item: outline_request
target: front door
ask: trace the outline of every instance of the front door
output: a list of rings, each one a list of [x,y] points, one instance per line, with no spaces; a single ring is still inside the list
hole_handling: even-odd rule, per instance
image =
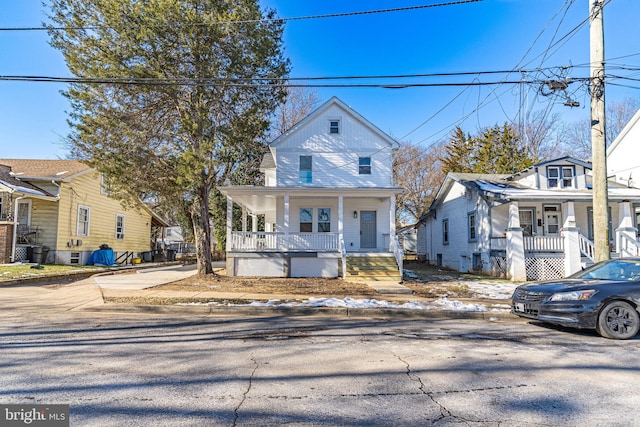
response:
[[[544,206],[544,229],[545,235],[558,235],[560,232],[560,212],[558,208],[554,206]]]
[[[361,238],[360,245],[361,248],[377,248],[376,235],[377,228],[376,219],[376,211],[360,211],[360,234]]]
[[[21,228],[28,229],[30,224],[31,207],[31,203],[30,199],[25,201],[19,201],[18,203],[17,216],[16,221],[17,219],[18,224]]]

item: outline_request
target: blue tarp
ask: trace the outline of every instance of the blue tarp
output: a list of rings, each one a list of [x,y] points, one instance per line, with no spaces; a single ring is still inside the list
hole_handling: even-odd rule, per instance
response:
[[[93,253],[87,263],[89,265],[105,265],[110,266],[115,265],[115,261],[113,249],[101,249],[93,252]]]

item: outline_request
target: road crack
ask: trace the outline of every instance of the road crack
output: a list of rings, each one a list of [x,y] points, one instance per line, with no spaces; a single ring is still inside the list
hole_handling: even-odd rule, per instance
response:
[[[258,364],[256,359],[254,355],[251,355],[251,360],[254,365],[253,369],[249,377],[248,386],[246,390],[243,394],[241,400],[234,410],[234,416],[233,427],[236,427],[239,416],[240,409],[246,400],[247,396],[252,388],[252,383],[255,373],[258,368]]]

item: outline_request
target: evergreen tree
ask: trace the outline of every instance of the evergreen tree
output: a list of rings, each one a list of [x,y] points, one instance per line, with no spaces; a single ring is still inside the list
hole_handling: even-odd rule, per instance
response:
[[[212,273],[210,213],[211,193],[216,186],[228,182],[239,184],[256,179],[245,165],[257,165],[265,147],[263,136],[269,127],[269,119],[286,94],[278,80],[289,72],[289,62],[284,56],[282,43],[283,23],[275,18],[275,11],[261,11],[257,0],[51,0],[51,45],[61,51],[72,75],[93,81],[72,84],[64,93],[70,99],[72,110],[69,120],[72,130],[69,140],[72,156],[83,160],[105,174],[108,184],[123,201],[149,196],[173,206],[187,218],[193,230],[200,274]]]
[[[473,156],[475,149],[475,141],[458,126],[454,131],[453,135],[449,139],[448,143],[444,146],[444,154],[441,158],[444,176],[450,172],[456,172],[465,173],[472,172],[473,166]]]

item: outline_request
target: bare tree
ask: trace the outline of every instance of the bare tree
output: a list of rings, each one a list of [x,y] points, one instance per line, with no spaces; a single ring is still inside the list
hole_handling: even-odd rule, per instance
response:
[[[563,149],[559,143],[558,138],[560,127],[560,121],[559,114],[555,113],[549,116],[545,110],[539,110],[527,115],[527,119],[525,123],[516,130],[523,148],[531,159],[537,162],[542,160],[556,158],[564,154]]]
[[[286,100],[278,105],[274,114],[269,135],[272,140],[283,134],[297,123],[303,119],[316,108],[320,101],[315,91],[299,87],[286,86]]]
[[[444,144],[435,144],[425,148],[406,143],[400,143],[399,149],[395,152],[393,160],[393,171],[395,185],[404,188],[405,192],[397,197],[396,202],[399,223],[412,223],[417,221],[428,209],[445,176],[441,159],[444,152]]]
[[[612,143],[640,107],[640,99],[628,97],[619,101],[615,101],[607,104],[606,113],[606,140],[607,146]],[[562,133],[564,143],[563,149],[574,157],[585,160],[591,158],[591,125],[589,119],[585,118],[566,127]]]

